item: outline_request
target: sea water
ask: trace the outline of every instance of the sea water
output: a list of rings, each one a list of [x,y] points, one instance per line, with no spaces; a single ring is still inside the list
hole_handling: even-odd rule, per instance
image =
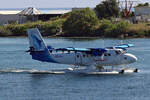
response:
[[[86,47],[84,48],[105,47],[114,46],[120,44],[121,42],[126,43],[132,43],[136,46],[127,51],[137,56],[138,60],[136,63],[129,65],[131,67],[140,69],[139,73],[115,75],[85,75],[59,74],[61,75],[53,74],[34,74],[28,73],[35,70],[42,71],[47,71],[55,69],[64,69],[72,66],[60,64],[46,63],[33,60],[32,59],[29,53],[24,52],[29,49],[28,39],[24,37],[18,38],[0,38],[0,100],[149,100],[150,98],[150,39],[128,39],[124,40],[116,39],[110,39],[88,38],[75,39],[67,38],[68,39],[62,38],[44,38],[45,42],[49,45],[53,46],[54,48],[67,47]]]

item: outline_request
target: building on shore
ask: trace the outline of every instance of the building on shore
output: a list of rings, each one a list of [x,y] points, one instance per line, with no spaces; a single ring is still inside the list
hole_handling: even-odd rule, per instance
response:
[[[150,22],[150,7],[148,6],[144,6],[142,7],[135,7],[134,10],[135,8],[135,13],[136,19],[137,21],[146,22]]]
[[[0,10],[0,25],[4,25],[12,23],[16,23],[20,24],[25,23],[29,21],[31,21],[31,22],[40,20],[45,21],[50,20],[50,18],[57,17],[57,16],[61,16],[61,15],[69,12],[72,10],[47,10],[46,12],[42,12],[36,9],[37,8],[30,7],[29,8],[25,8],[25,9],[21,11],[22,10]]]
[[[23,23],[27,21],[26,20],[25,16],[20,16],[17,14],[21,11],[15,10],[16,11],[8,10],[3,10],[5,11],[0,11],[0,25],[5,25],[11,23],[17,23],[15,22],[19,23]]]

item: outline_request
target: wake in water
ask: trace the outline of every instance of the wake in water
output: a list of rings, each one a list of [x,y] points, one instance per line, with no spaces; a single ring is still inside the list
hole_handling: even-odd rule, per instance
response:
[[[0,69],[0,73],[21,73],[34,74],[62,74],[66,73],[62,70],[56,70],[58,71],[54,70],[49,70],[51,71],[45,70],[37,70],[33,69],[29,70],[19,69]]]

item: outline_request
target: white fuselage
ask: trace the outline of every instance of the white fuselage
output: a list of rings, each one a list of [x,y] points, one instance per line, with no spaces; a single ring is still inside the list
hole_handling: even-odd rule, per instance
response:
[[[118,65],[129,64],[137,61],[137,59],[134,55],[127,53],[122,53],[118,54],[117,55],[116,50],[112,49],[108,50],[106,50],[108,51],[101,56],[93,56],[89,54],[87,54],[83,52],[73,52],[75,51],[69,52],[56,52],[50,53],[50,54],[53,60],[54,59],[57,63],[66,64],[74,65],[85,66],[95,65],[106,66],[113,66]]]

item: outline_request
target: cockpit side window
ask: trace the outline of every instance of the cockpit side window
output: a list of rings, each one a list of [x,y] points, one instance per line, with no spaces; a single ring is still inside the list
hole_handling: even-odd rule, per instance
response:
[[[121,53],[121,51],[119,50],[114,52],[116,52],[116,55],[120,55]]]

